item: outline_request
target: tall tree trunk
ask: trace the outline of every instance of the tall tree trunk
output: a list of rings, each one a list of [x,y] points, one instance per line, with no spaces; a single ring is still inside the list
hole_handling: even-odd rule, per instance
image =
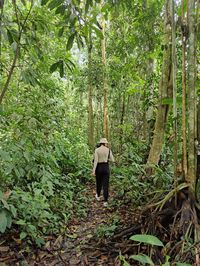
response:
[[[163,61],[161,79],[159,85],[159,101],[160,103],[158,107],[157,112],[153,140],[151,148],[149,154],[147,164],[152,165],[157,165],[160,159],[160,157],[164,140],[165,127],[166,125],[169,107],[169,105],[162,102],[167,98],[172,97],[172,82],[171,71],[172,67],[171,58],[171,28],[170,5],[170,0],[166,0],[165,10],[164,31],[164,42]]]
[[[108,138],[109,136],[108,119],[108,89],[107,72],[106,54],[106,46],[105,29],[106,25],[105,24],[105,20],[106,19],[102,18],[102,25],[101,23],[102,29],[103,38],[101,41],[102,58],[103,70],[103,83],[104,107],[104,121],[103,125],[104,137]],[[102,5],[104,4],[104,0],[102,1]]]
[[[177,130],[177,103],[176,98],[177,94],[176,81],[176,37],[175,18],[175,13],[174,0],[171,0],[171,9],[172,27],[172,74],[173,92],[173,109],[174,135],[174,185],[176,188],[177,184],[177,165],[178,149]]]
[[[93,92],[92,75],[92,49],[91,32],[89,37],[88,52],[88,142],[90,149],[93,149],[94,147],[94,125],[93,108]]]
[[[195,197],[196,170],[196,162],[195,143],[194,143],[196,136],[196,102],[195,81],[196,77],[195,56],[195,0],[191,0],[189,1],[188,2],[188,26],[189,30],[188,49],[188,57],[189,55],[188,64],[188,119],[188,173],[186,177],[186,180],[189,185],[189,189],[191,196],[191,197]]]
[[[154,115],[154,109],[153,104],[154,92],[154,88],[153,79],[151,78],[154,71],[154,59],[150,58],[149,58],[147,62],[146,69],[146,77],[147,83],[145,87],[144,88],[144,102],[146,102],[148,100],[150,103],[147,109],[146,107],[146,103],[144,106],[144,113],[143,117],[144,129],[144,138],[147,142],[149,146],[150,145],[153,134],[154,122],[155,124]],[[153,49],[150,47],[148,47],[148,50],[151,50],[153,53]],[[148,90],[148,94],[146,93]],[[149,81],[150,79],[151,81],[151,82]],[[148,84],[148,88],[147,86]]]
[[[185,19],[184,4],[184,2],[186,1],[182,0],[182,145],[183,159],[182,157],[183,164],[182,169],[184,178],[186,177],[187,173],[187,146],[186,127],[186,57],[185,59],[186,51],[186,31],[187,27]]]

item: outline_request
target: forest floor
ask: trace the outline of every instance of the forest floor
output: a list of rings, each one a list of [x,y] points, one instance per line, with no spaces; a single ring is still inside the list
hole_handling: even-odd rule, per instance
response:
[[[46,265],[50,266],[59,265],[66,265],[73,266],[77,265],[84,266],[101,266],[112,265],[117,266],[122,265],[119,259],[120,251],[125,252],[130,249],[130,243],[127,242],[127,234],[132,233],[132,228],[134,223],[138,224],[139,214],[136,215],[135,210],[128,206],[118,204],[118,199],[113,191],[110,192],[110,200],[108,208],[103,206],[103,201],[97,201],[95,198],[95,189],[94,184],[88,183],[88,188],[86,192],[88,208],[89,210],[86,217],[78,219],[73,219],[63,235],[57,236],[50,236],[46,238],[46,244],[41,248],[28,247],[14,241],[1,241],[0,246],[0,266],[9,265]],[[123,237],[123,227],[125,227],[125,231],[126,238]]]

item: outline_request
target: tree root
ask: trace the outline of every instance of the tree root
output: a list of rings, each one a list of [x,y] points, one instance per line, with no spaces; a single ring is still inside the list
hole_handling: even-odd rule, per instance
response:
[[[104,248],[106,245],[109,251],[117,252],[117,248],[124,254],[130,255],[142,253],[147,255],[151,254],[152,260],[156,262],[156,265],[160,265],[165,262],[165,257],[166,255],[170,256],[170,261],[173,265],[174,262],[179,262],[196,263],[193,265],[200,265],[200,207],[190,197],[188,191],[188,184],[183,183],[168,193],[165,198],[156,203],[151,204],[140,213],[141,219],[138,219],[137,223],[126,228],[117,233],[113,236],[105,243]],[[158,237],[163,242],[165,246],[163,249],[153,246],[151,250],[147,245],[135,243],[129,240],[129,237],[135,234],[150,234]]]

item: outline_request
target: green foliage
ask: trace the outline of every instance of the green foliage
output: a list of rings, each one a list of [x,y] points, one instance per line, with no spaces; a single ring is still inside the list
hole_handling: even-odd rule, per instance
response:
[[[86,199],[83,195],[84,189],[84,183],[91,179],[88,167],[90,163],[89,151],[86,143],[83,131],[77,126],[73,126],[77,118],[75,113],[71,114],[70,107],[70,97],[66,91],[66,80],[61,81],[56,77],[49,77],[49,68],[46,68],[47,73],[40,76],[40,85],[31,83],[26,78],[21,81],[21,90],[15,97],[15,85],[13,88],[14,92],[9,99],[13,104],[4,107],[1,114],[0,149],[0,175],[2,190],[8,187],[12,190],[12,194],[9,199],[11,206],[9,210],[2,207],[1,218],[1,231],[4,232],[6,227],[10,227],[13,216],[12,212],[16,207],[17,215],[13,220],[19,230],[21,239],[26,239],[40,246],[44,243],[43,237],[48,234],[57,234],[64,231],[66,225],[73,216],[84,217],[86,214]]]
[[[6,200],[5,196],[1,190],[0,191],[0,232],[3,233],[6,231],[6,228],[11,228],[11,227],[13,220],[16,216],[16,209],[11,203]]]
[[[140,254],[138,255],[131,255],[129,258],[139,262],[143,264],[141,265],[147,265],[145,264],[149,265],[154,266],[154,264],[150,257],[144,254]]]
[[[152,199],[152,194],[148,191],[154,191],[153,193],[155,194],[155,190],[158,189],[162,195],[164,190],[165,192],[170,186],[171,178],[169,174],[164,172],[158,166],[153,177],[147,180],[145,177],[146,173],[145,173],[144,155],[146,152],[146,146],[142,143],[136,141],[123,146],[125,147],[122,157],[120,159],[120,164],[112,167],[112,176],[111,174],[113,184],[116,188],[115,189],[118,193],[117,197],[122,199],[115,204],[123,204],[127,202],[132,202],[135,206],[142,205],[149,201],[149,199]]]
[[[139,234],[141,235],[134,235],[129,238],[132,240],[137,241],[141,243],[148,244],[148,245],[164,247],[163,243],[156,237],[151,235]],[[157,265],[153,262],[152,258],[145,254],[136,254],[138,255],[133,255],[129,256],[129,259],[136,261],[140,263],[140,265],[150,265],[152,266]],[[124,266],[130,266],[130,265],[120,251],[119,257],[120,261],[122,261]],[[164,266],[170,266],[169,259],[170,261],[170,257],[167,255],[166,255],[165,259],[165,263],[161,265]],[[174,265],[185,266],[191,266],[191,264],[178,262],[174,262],[173,266]]]
[[[66,49],[69,50],[72,48],[74,39],[77,33],[76,32],[72,34],[69,38],[67,44]]]
[[[117,1],[109,0],[102,6],[99,0],[74,1],[54,0],[22,1],[4,1],[3,15],[1,19],[1,39],[0,86],[4,89],[13,61],[18,44],[20,48],[19,57],[15,63],[11,79],[0,110],[0,179],[2,191],[12,189],[12,195],[8,200],[0,199],[0,231],[4,232],[14,222],[20,232],[20,238],[34,241],[40,246],[43,242],[43,237],[47,234],[63,232],[67,223],[75,215],[82,217],[86,214],[86,199],[83,195],[85,184],[90,178],[90,161],[87,143],[88,108],[88,84],[93,86],[94,127],[97,139],[103,133],[103,75],[107,73],[108,89],[108,105],[112,146],[117,166],[112,168],[112,180],[119,199],[115,204],[130,203],[136,205],[146,204],[152,198],[152,194],[160,195],[171,188],[173,172],[172,156],[174,147],[168,136],[172,131],[173,119],[169,116],[166,141],[159,165],[150,179],[145,180],[145,165],[149,151],[147,143],[152,140],[145,136],[145,112],[152,106],[154,111],[158,102],[158,91],[163,51],[162,42],[163,35],[162,26],[164,1]],[[106,69],[103,68],[100,42],[103,37],[101,25],[101,18],[105,19],[106,29],[105,33],[107,62]],[[97,232],[98,236],[111,236],[117,228],[117,222],[113,221],[110,225],[101,225]],[[178,90],[177,101],[181,103],[181,72],[178,66],[177,72]],[[85,42],[91,50],[91,68],[89,72],[87,53],[83,46]],[[177,37],[177,55],[180,62],[181,40],[178,32]],[[171,98],[167,98],[161,103],[171,105]],[[181,8],[177,2],[177,12],[180,16]],[[144,261],[147,257],[137,255],[137,258]],[[90,44],[89,39],[90,33],[92,38]],[[124,265],[126,261],[122,258]]]
[[[150,235],[142,234],[144,235],[134,235],[130,237],[130,239],[136,241],[141,242],[152,245],[157,246],[163,246],[161,247],[165,246],[163,244],[157,237]]]
[[[28,186],[25,192],[20,187],[15,187],[11,199],[13,203],[17,208],[18,212],[15,222],[20,228],[21,233],[19,238],[23,239],[27,237],[37,243],[38,239],[42,239],[43,236],[49,234],[57,234],[63,230],[65,225],[74,215],[74,210],[76,210],[77,216],[83,217],[85,214],[85,198],[80,194],[80,190],[82,187],[77,179],[74,179],[74,176],[62,177],[56,176],[51,181],[47,179],[40,182],[35,182]]]
[[[96,232],[97,236],[98,237],[102,238],[103,237],[109,237],[113,235],[114,235],[116,228],[117,230],[119,219],[116,217],[114,217],[113,221],[111,221],[109,225],[107,224],[103,224],[99,226],[98,227]]]

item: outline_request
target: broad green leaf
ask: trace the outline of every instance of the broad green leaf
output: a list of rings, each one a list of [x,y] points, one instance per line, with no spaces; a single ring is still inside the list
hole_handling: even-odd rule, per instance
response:
[[[128,258],[133,259],[139,262],[140,262],[144,265],[148,264],[149,265],[154,266],[154,264],[150,257],[144,254],[140,254],[136,255],[132,255]]]
[[[128,262],[124,260],[123,262],[123,266],[131,266]]]
[[[11,45],[14,41],[18,42],[19,34],[19,33],[16,29],[12,28],[11,27],[8,31],[7,29],[7,34],[11,35],[7,37],[12,39],[9,40],[9,41]]]
[[[11,215],[8,211],[6,216],[7,218],[7,227],[10,228],[11,228],[12,220],[12,219]]]
[[[10,46],[14,41],[11,31],[8,29],[7,30],[7,35]]]
[[[0,232],[3,233],[5,232],[7,225],[7,220],[6,211],[2,210],[0,212]]]
[[[59,6],[63,3],[63,0],[54,0],[50,2],[48,6],[50,9],[51,10]]]
[[[68,70],[72,71],[72,69],[76,67],[74,63],[69,59],[67,59],[66,66],[70,69]]]
[[[76,38],[78,47],[81,51],[81,48],[85,47],[84,46],[84,45],[81,35],[77,35]]]
[[[162,242],[156,237],[151,235],[143,234],[145,235],[139,234],[141,235],[134,235],[130,237],[130,239],[135,241],[142,242],[144,243],[153,245],[158,246],[162,246],[162,247],[164,246]]]
[[[60,61],[59,67],[60,71],[59,70],[60,76],[61,77],[65,76],[64,75],[64,65],[63,61],[64,60]]]
[[[170,261],[170,256],[167,255],[166,258],[166,260],[164,264],[161,265],[163,266],[170,266],[169,259]]]
[[[28,162],[30,162],[30,158],[29,153],[28,151],[24,151],[23,154],[25,158],[27,161]],[[30,121],[30,120],[29,119],[29,121]]]
[[[15,216],[16,218],[17,212],[16,208],[12,205],[10,205],[10,210],[14,218]]]
[[[3,160],[8,161],[11,159],[10,154],[8,152],[1,150],[0,152],[0,156]]]
[[[51,65],[50,69],[50,73],[52,73],[56,71],[59,66],[60,62],[60,61],[57,62]]]
[[[36,241],[37,246],[40,247],[44,245],[45,243],[44,239],[42,238],[36,238],[35,243]]]
[[[66,50],[70,50],[72,48],[74,39],[76,35],[76,32],[74,33],[69,37],[66,48],[68,49]]]
[[[20,172],[19,172],[18,168],[14,168],[14,171],[17,177],[20,178],[21,176]]]
[[[20,234],[20,238],[22,241],[25,237],[26,239],[27,233],[25,232],[21,232]]]
[[[20,220],[17,221],[16,224],[21,225],[26,225],[26,221],[20,219]]]
[[[28,228],[33,232],[37,230],[35,226],[31,224],[28,224]]]
[[[10,208],[7,202],[5,201],[7,200],[1,199],[1,201],[3,204],[4,208],[7,208],[5,209],[10,210]]]
[[[103,39],[103,35],[102,31],[98,28],[92,25],[91,26],[91,27],[95,32],[97,36],[101,39]]]

